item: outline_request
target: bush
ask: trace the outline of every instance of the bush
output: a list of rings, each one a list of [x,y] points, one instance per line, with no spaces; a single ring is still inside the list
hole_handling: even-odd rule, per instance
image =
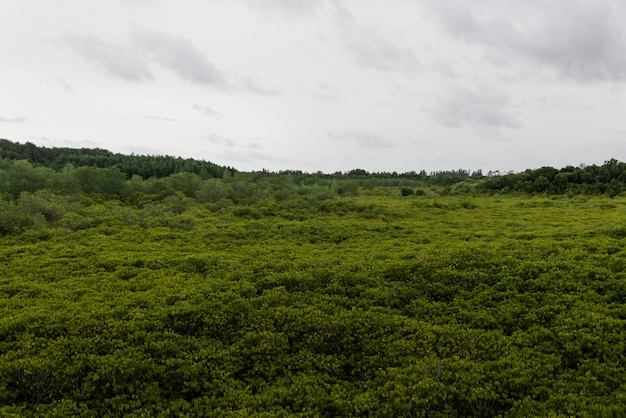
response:
[[[401,190],[402,197],[403,196],[410,196],[414,195],[414,190],[410,188],[406,187],[402,187]]]

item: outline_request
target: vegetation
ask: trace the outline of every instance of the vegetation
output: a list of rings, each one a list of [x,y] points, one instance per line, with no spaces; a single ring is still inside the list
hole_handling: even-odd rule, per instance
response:
[[[79,167],[86,166],[98,168],[116,168],[128,178],[139,176],[145,179],[156,177],[161,178],[180,173],[189,173],[198,175],[201,179],[218,178],[232,175],[238,171],[233,168],[221,166],[208,162],[191,159],[185,159],[168,156],[144,156],[116,154],[100,149],[91,149],[53,148],[39,147],[29,142],[22,144],[0,138],[0,159],[13,160],[24,160],[37,167],[46,167],[58,171],[69,165]],[[378,186],[381,180],[417,180],[434,184],[451,185],[472,178],[481,178],[483,173],[479,170],[470,174],[468,170],[456,170],[432,172],[428,174],[423,170],[419,172],[395,173],[371,173],[361,169],[354,169],[344,173],[338,172],[331,174],[326,174],[319,172],[313,174],[295,170],[283,171],[277,174],[294,179],[298,184],[303,181],[309,182],[324,179],[351,179],[356,186],[364,185],[372,187],[370,180],[378,180]],[[255,178],[261,175],[266,176],[270,174],[266,171],[255,173]]]
[[[60,170],[67,165],[80,166],[89,166],[101,168],[109,168],[116,167],[129,178],[136,174],[144,178],[155,177],[164,177],[181,172],[188,172],[198,175],[203,178],[221,177],[225,171],[234,169],[219,166],[213,163],[191,159],[185,159],[168,156],[149,156],[125,155],[101,149],[89,149],[55,148],[39,147],[29,142],[22,144],[0,138],[0,158],[12,160],[25,160],[35,165]]]
[[[224,171],[219,179],[186,172],[144,178],[124,172],[117,166],[51,165],[4,158],[0,168],[0,416],[269,416],[411,416],[624,416],[626,412],[626,226],[626,195],[567,187],[566,194],[506,192],[492,185],[500,176],[467,175],[451,184],[429,175],[406,176],[348,172],[340,175]]]
[[[575,167],[569,166],[558,170],[551,167],[543,167],[539,169],[528,169],[521,173],[511,173],[504,175],[492,176],[480,186],[484,191],[516,192],[558,194],[606,194],[614,196],[626,191],[626,164],[613,159],[607,161],[601,166],[596,165]]]

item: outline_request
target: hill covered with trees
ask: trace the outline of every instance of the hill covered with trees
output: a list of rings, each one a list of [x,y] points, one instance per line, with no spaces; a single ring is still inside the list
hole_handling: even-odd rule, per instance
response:
[[[611,160],[599,167],[527,170],[523,173],[485,176],[463,170],[434,173],[370,173],[358,169],[343,173],[261,172],[244,173],[225,168],[216,176],[175,169],[166,175],[127,172],[114,154],[106,154],[99,166],[56,158],[53,151],[38,160],[18,153],[11,157],[3,147],[0,163],[0,416],[218,416],[380,417],[625,416],[626,382],[626,197],[622,191],[624,164]]]
[[[42,147],[29,142],[23,144],[0,138],[0,158],[10,160],[25,160],[38,167],[46,167],[58,171],[69,165],[77,167],[87,166],[102,168],[117,168],[129,178],[136,174],[144,178],[157,177],[166,177],[173,174],[184,172],[193,173],[204,179],[222,177],[225,171],[234,171],[232,169],[208,162],[199,160],[168,156],[127,155],[108,151],[103,149],[75,148],[56,147],[52,148]]]

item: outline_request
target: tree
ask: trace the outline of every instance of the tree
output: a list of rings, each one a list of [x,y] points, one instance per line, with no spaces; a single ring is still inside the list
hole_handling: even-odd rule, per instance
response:
[[[54,180],[55,174],[52,169],[42,167],[34,168],[27,160],[18,160],[13,163],[8,173],[8,191],[16,200],[19,196],[21,192],[34,192],[41,189],[49,188]]]
[[[174,190],[182,192],[185,196],[190,197],[194,197],[197,192],[202,186],[202,180],[199,175],[193,173],[187,172],[183,172],[170,175],[167,179],[171,186]]]
[[[114,195],[123,195],[126,179],[126,175],[116,167],[110,168],[101,168],[90,166],[78,167],[75,171],[81,190],[86,193],[91,193],[100,194],[106,197]]]

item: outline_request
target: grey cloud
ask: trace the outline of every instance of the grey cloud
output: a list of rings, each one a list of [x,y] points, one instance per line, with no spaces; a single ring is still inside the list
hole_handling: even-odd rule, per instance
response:
[[[362,67],[385,71],[398,70],[408,73],[414,72],[419,66],[419,61],[412,50],[390,40],[377,30],[363,26],[350,12],[343,4],[336,2],[333,9],[334,17],[343,39],[344,50],[351,57],[354,62]]]
[[[163,32],[150,30],[136,30],[131,33],[131,40],[148,53],[154,61],[183,79],[198,84],[209,85],[223,89],[229,89],[230,87],[223,72],[210,62],[204,54],[196,48],[190,40],[181,36],[174,36]]]
[[[172,72],[180,78],[191,83],[209,86],[226,91],[245,91],[259,95],[270,96],[275,96],[279,94],[278,90],[265,87],[257,80],[246,76],[224,71],[220,69],[209,60],[206,55],[195,46],[190,39],[154,30],[135,30],[130,33],[130,44],[119,44],[106,42],[92,35],[66,34],[60,37],[61,41],[72,49],[76,53],[97,66],[107,74],[127,81],[140,82],[146,80],[150,81],[155,78],[149,68],[149,64],[153,62]]]
[[[233,147],[235,146],[235,142],[230,139],[222,137],[222,136],[212,133],[208,135],[209,142],[210,142],[214,144],[221,145],[228,147]]]
[[[0,116],[0,123],[22,123],[26,122],[26,119],[22,117],[11,117],[9,118]]]
[[[117,44],[105,42],[94,36],[89,34],[81,35],[69,33],[60,37],[60,41],[70,47],[75,53],[98,67],[106,73],[114,77],[128,81],[139,82],[147,80],[155,79],[148,67],[148,63],[138,51],[127,45]]]
[[[382,37],[366,30],[359,28],[350,35],[346,43],[346,50],[357,64],[363,67],[385,71],[394,70],[401,70],[408,73],[413,72],[418,66],[418,60],[411,50],[401,47]]]
[[[626,7],[624,3],[616,0],[554,0],[550,2],[531,0],[522,2],[514,0],[485,0],[472,2],[471,7],[466,2],[458,0],[427,0],[439,17],[447,30],[455,36],[468,42],[484,45],[502,57],[517,57],[547,66],[570,78],[583,81],[626,80],[626,32],[623,22],[626,17]]]
[[[395,146],[395,143],[391,142],[376,134],[370,132],[349,130],[338,133],[332,132],[327,133],[330,138],[336,141],[349,142],[353,142],[362,148],[373,149],[389,148]]]
[[[193,109],[197,111],[204,116],[208,116],[213,117],[219,119],[221,115],[218,112],[207,106],[202,106],[197,104],[193,104]]]
[[[217,66],[210,62],[204,53],[195,47],[191,40],[184,37],[171,35],[163,32],[151,30],[135,30],[131,35],[131,40],[156,62],[163,67],[171,71],[181,78],[192,83],[206,85],[226,91],[245,91],[259,95],[268,96],[277,96],[280,91],[264,87],[258,80],[245,76],[221,70]]]
[[[499,128],[518,128],[522,125],[510,110],[511,102],[508,96],[496,88],[484,84],[469,88],[465,87],[450,88],[447,92],[438,97],[434,106],[428,110],[438,124],[451,128],[456,128],[468,125],[476,127]]]

